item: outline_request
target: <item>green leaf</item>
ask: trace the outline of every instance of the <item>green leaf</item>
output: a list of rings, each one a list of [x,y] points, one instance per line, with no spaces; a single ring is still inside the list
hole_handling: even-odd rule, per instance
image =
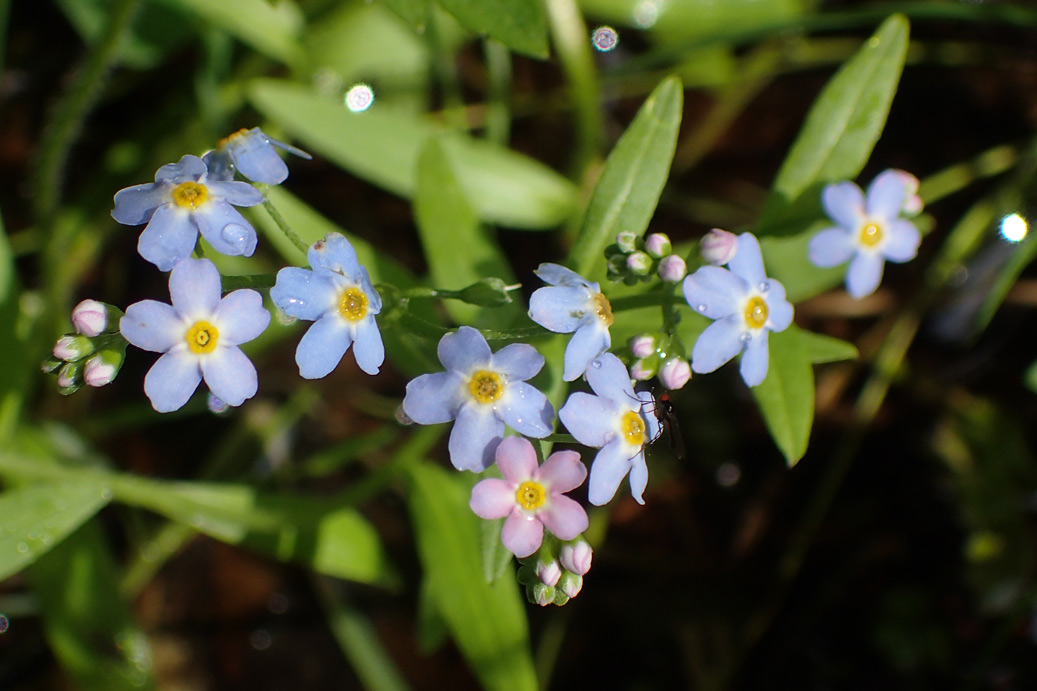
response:
[[[769,334],[769,367],[767,376],[762,383],[751,389],[763,416],[769,432],[791,467],[806,453],[814,414],[814,380],[812,367],[805,347],[800,329],[793,325],[782,332]]]
[[[485,582],[481,556],[479,520],[468,507],[471,484],[462,474],[448,472],[424,462],[415,462],[410,467],[409,505],[428,590],[426,604],[433,604],[442,616],[459,648],[470,664],[483,687],[494,690],[511,689],[537,689],[537,683],[530,650],[528,628],[524,607],[516,583],[510,579],[501,579],[490,585]]]
[[[380,0],[397,15],[419,31],[424,31],[427,24],[431,7],[431,0]]]
[[[543,164],[496,144],[457,133],[444,133],[443,127],[414,115],[375,105],[361,113],[352,113],[340,102],[320,97],[308,86],[283,80],[260,79],[249,83],[248,94],[251,103],[266,117],[278,123],[300,140],[302,146],[310,152],[327,158],[345,170],[389,191],[409,199],[415,194],[417,165],[420,152],[431,137],[440,137],[443,149],[455,171],[458,182],[478,215],[484,221],[521,229],[544,229],[557,227],[573,213],[577,197],[576,189],[570,182]]]
[[[856,54],[831,79],[813,105],[802,129],[780,169],[758,224],[760,235],[794,232],[821,215],[820,194],[825,184],[855,178],[865,165],[884,127],[903,67],[907,50],[909,26],[904,15],[895,14],[888,18]]]
[[[27,382],[29,374],[32,370],[26,360],[30,352],[26,345],[26,338],[19,328],[20,314],[19,300],[20,292],[11,249],[1,215],[0,216],[0,342],[8,344],[0,360],[0,439],[8,439],[13,435],[23,398],[28,390]]]
[[[805,232],[790,236],[780,237],[760,237],[760,244],[768,276],[780,282],[786,290],[787,299],[794,304],[827,291],[843,282],[847,270],[845,265],[829,268],[818,267],[809,262],[808,247],[810,239],[816,231],[827,225],[832,225],[822,221],[811,225]]]
[[[994,258],[999,254],[1006,257],[996,272],[989,291],[984,298],[975,319],[974,332],[978,334],[986,328],[1023,271],[1037,255],[1037,233],[1029,232],[1022,241],[1010,244],[998,237],[995,247],[986,250],[983,256],[977,258],[975,263],[979,264],[984,257],[993,262],[998,262]],[[977,266],[974,266],[976,274],[983,270]]]
[[[808,361],[814,364],[818,364],[858,359],[859,354],[857,348],[851,343],[829,336],[809,331],[801,330],[799,336]]]
[[[679,77],[671,76],[661,82],[645,102],[610,154],[594,190],[578,237],[569,258],[569,267],[584,276],[601,275],[604,267],[603,251],[621,230],[643,235],[653,215],[673,160],[683,107],[683,91]]]
[[[302,49],[299,38],[303,25],[303,13],[293,0],[278,0],[275,4],[265,0],[220,0],[216,2],[209,0],[152,0],[160,3],[189,12],[222,29],[268,57],[288,65],[298,64],[302,56]]]
[[[486,35],[499,41],[512,50],[538,58],[547,58],[549,54],[548,48],[547,25],[542,0],[438,0],[440,6],[456,18],[462,26],[480,35]]]
[[[1033,361],[1024,374],[1024,383],[1029,389],[1035,393],[1037,393],[1037,361]]]
[[[16,486],[0,493],[0,582],[18,572],[44,555],[109,502],[100,483],[76,482],[72,483],[51,483]]]

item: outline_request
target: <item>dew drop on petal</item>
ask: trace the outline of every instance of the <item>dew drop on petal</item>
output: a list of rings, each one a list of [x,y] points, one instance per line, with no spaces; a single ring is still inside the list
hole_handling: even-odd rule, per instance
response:
[[[753,339],[751,333],[747,332],[744,332],[739,336],[739,340],[744,344],[749,342]]]
[[[770,282],[765,280],[761,282],[758,286],[759,292],[765,292],[769,291],[770,287]]]
[[[249,229],[239,224],[232,224],[225,225],[221,232],[221,238],[236,249],[240,251],[244,251],[248,243]]]
[[[601,361],[596,359],[591,362],[591,364],[595,369],[599,369],[602,367],[602,363],[600,362]]]
[[[372,104],[374,100],[374,93],[372,89],[368,84],[362,83],[358,83],[349,89],[344,98],[344,102],[348,109],[354,113],[366,111]]]
[[[618,34],[612,27],[606,26],[600,26],[593,31],[592,36],[592,42],[596,49],[602,52],[607,52],[613,50],[618,43]]]
[[[697,311],[704,313],[707,309],[707,305],[705,304],[700,304],[696,307]]]

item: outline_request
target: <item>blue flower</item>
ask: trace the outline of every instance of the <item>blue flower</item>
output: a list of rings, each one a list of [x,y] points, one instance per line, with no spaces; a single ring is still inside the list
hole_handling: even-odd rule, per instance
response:
[[[741,352],[740,374],[748,386],[756,386],[766,378],[769,362],[768,331],[781,332],[792,323],[793,307],[786,299],[784,287],[777,281],[766,277],[759,243],[752,234],[744,233],[738,236],[737,249],[726,269],[716,266],[703,266],[683,281],[683,292],[690,306],[697,312],[716,321],[705,329],[696,342],[692,354],[692,370],[697,373],[713,372]]]
[[[869,186],[866,195],[852,182],[843,182],[826,186],[822,194],[822,203],[827,213],[838,226],[823,229],[811,238],[809,245],[809,260],[817,266],[833,267],[851,260],[846,278],[847,291],[856,299],[875,292],[881,281],[885,260],[902,263],[915,258],[921,239],[920,232],[912,222],[899,217],[902,211],[909,211],[919,205],[914,196],[917,180],[901,171],[887,170],[877,176]]]
[[[626,367],[614,354],[607,353],[592,361],[586,371],[586,378],[595,395],[580,392],[572,393],[559,412],[559,418],[571,434],[582,444],[600,449],[593,462],[590,472],[588,496],[591,503],[599,506],[608,503],[613,497],[624,477],[628,475],[632,497],[640,504],[644,503],[642,495],[647,483],[648,471],[644,455],[644,446],[659,436],[661,429],[652,407],[645,409],[646,404],[653,404],[654,400],[650,392],[634,392]]]
[[[145,350],[163,353],[145,377],[144,390],[156,411],[165,412],[177,410],[187,402],[203,378],[213,394],[229,405],[238,406],[257,392],[257,371],[238,346],[259,337],[271,319],[258,292],[247,289],[237,290],[221,298],[221,279],[215,265],[207,259],[186,259],[174,266],[168,279],[172,305],[147,300],[130,305],[120,321],[120,331],[129,343]]]
[[[553,263],[544,263],[534,272],[550,286],[535,290],[530,299],[529,315],[532,320],[551,331],[558,333],[574,333],[566,349],[564,359],[563,380],[574,381],[586,371],[589,363],[608,349],[611,343],[609,328],[614,321],[610,303],[600,291],[598,283],[591,283],[569,269]]]
[[[286,314],[299,319],[315,321],[300,341],[295,355],[302,377],[309,379],[323,378],[335,368],[351,345],[359,367],[369,374],[377,374],[384,359],[384,347],[375,318],[382,308],[381,298],[373,287],[366,269],[359,264],[355,251],[347,239],[339,233],[330,233],[309,249],[308,260],[313,270],[291,267],[281,269],[270,292],[271,300]]]
[[[263,202],[263,195],[248,183],[209,179],[205,163],[197,156],[185,155],[178,163],[164,165],[156,173],[155,182],[125,188],[115,195],[112,216],[118,222],[129,225],[147,224],[139,239],[138,250],[142,257],[154,264],[162,271],[168,271],[193,252],[199,232],[218,252],[229,255],[251,256],[257,244],[256,232],[233,206],[252,206]]]
[[[447,371],[422,375],[408,383],[402,407],[408,417],[419,424],[435,424],[457,419],[449,437],[448,449],[453,466],[462,470],[483,471],[494,463],[494,455],[503,437],[505,423],[522,435],[538,438],[546,437],[552,430],[553,407],[542,393],[525,382],[537,374],[544,364],[544,357],[528,344],[511,344],[493,353],[479,330],[465,326],[443,336],[438,347],[438,357]]]
[[[203,158],[209,169],[210,179],[225,180],[232,180],[236,169],[249,179],[255,182],[278,185],[288,177],[288,168],[275,149],[279,148],[306,159],[312,158],[309,154],[295,147],[270,138],[259,127],[250,129],[242,129],[220,141],[216,149],[207,153]]]

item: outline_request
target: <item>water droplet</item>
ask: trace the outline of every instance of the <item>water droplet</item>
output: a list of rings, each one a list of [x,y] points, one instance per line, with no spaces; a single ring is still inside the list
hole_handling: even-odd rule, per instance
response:
[[[744,344],[749,342],[752,340],[752,336],[750,332],[745,332],[740,335],[739,340]]]
[[[770,290],[770,281],[764,280],[759,284],[758,288],[760,292],[766,292]]]
[[[101,489],[100,495],[102,499],[106,500],[111,500],[113,496],[112,489],[105,487]]]
[[[23,542],[20,542],[16,547],[17,551],[20,553],[27,553],[29,548],[27,544]]]
[[[238,224],[231,223],[223,227],[221,234],[221,238],[226,242],[238,250],[245,251],[247,247],[250,234],[250,229]]]
[[[596,359],[591,362],[591,364],[595,369],[599,369],[602,367],[602,363],[600,362],[601,361]]]
[[[700,304],[696,306],[697,311],[704,313],[707,309],[708,309],[706,304]]]
[[[353,112],[362,112],[368,109],[372,104],[374,100],[374,93],[371,87],[364,83],[358,83],[349,89],[344,98],[344,102],[348,109]]]
[[[592,36],[592,41],[596,49],[602,52],[607,52],[613,50],[618,43],[618,34],[612,27],[606,26],[600,26],[593,31]]]

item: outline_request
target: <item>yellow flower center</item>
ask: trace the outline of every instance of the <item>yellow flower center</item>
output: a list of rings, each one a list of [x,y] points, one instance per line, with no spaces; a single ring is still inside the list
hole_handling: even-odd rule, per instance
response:
[[[219,333],[216,327],[210,323],[204,320],[199,320],[187,330],[185,339],[191,352],[198,354],[207,354],[213,352],[218,344]]]
[[[859,240],[860,244],[866,247],[873,247],[879,244],[883,238],[883,232],[881,227],[877,223],[869,222],[860,229]]]
[[[760,329],[766,324],[769,314],[766,302],[760,296],[753,296],[747,303],[745,308],[744,317],[747,324],[754,329]]]
[[[594,306],[594,310],[597,317],[606,327],[610,327],[613,323],[614,319],[610,303],[602,293],[597,293],[592,299]]]
[[[503,395],[504,389],[504,384],[498,374],[490,371],[481,370],[474,373],[471,378],[469,384],[469,390],[473,398],[478,402],[484,404],[489,404],[495,402]]]
[[[631,445],[639,447],[644,445],[645,439],[645,425],[643,420],[637,412],[633,411],[627,411],[623,416],[621,420],[621,432],[626,442]]]
[[[358,322],[366,317],[368,310],[368,299],[365,293],[357,287],[351,287],[342,291],[339,298],[339,312],[342,317],[348,321],[353,322]]]
[[[174,203],[181,208],[196,210],[200,208],[207,202],[208,196],[208,192],[205,186],[195,182],[188,181],[182,183],[175,188],[172,195]]]
[[[516,501],[524,510],[531,511],[541,508],[546,502],[547,493],[543,485],[537,482],[531,480],[522,483],[518,488],[515,495]]]

